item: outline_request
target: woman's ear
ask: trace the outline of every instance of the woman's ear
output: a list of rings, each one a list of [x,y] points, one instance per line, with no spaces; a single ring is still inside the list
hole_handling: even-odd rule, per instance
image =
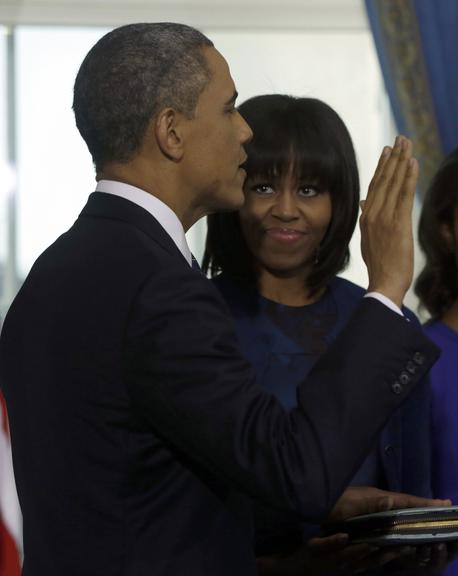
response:
[[[447,252],[455,253],[456,241],[453,228],[447,223],[442,223],[439,228],[441,236],[446,246]]]
[[[183,156],[184,150],[183,134],[182,125],[186,118],[183,115],[172,108],[165,108],[157,115],[154,121],[153,128],[156,141],[159,148],[166,157],[175,162],[179,162]]]

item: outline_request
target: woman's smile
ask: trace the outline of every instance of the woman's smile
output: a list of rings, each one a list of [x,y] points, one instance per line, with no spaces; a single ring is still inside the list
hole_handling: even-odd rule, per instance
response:
[[[265,230],[265,234],[270,238],[276,241],[287,244],[292,244],[299,241],[303,239],[307,234],[306,232],[294,229],[282,227],[270,227]]]

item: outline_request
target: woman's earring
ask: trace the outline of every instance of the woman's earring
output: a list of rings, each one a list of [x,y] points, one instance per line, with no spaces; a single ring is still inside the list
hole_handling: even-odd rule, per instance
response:
[[[314,262],[313,261],[314,265],[317,265],[319,262],[319,254],[320,250],[319,246],[316,250]]]

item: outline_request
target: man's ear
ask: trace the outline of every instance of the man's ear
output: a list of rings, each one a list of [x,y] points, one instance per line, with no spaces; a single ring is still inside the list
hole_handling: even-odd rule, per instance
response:
[[[185,118],[183,115],[172,108],[164,108],[155,118],[153,127],[157,144],[162,153],[171,160],[177,162],[181,160],[184,151],[183,132],[183,125]]]

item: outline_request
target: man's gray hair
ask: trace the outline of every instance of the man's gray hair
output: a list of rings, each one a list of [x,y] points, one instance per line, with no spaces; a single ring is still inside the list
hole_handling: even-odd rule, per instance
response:
[[[88,53],[80,68],[75,81],[73,106],[77,126],[90,151],[96,168],[100,169],[108,162],[126,162],[131,159],[142,143],[148,124],[158,112],[166,107],[171,107],[192,118],[198,99],[211,77],[201,48],[214,46],[212,42],[200,32],[186,25],[170,23],[144,23],[123,26],[115,29],[101,38]]]

